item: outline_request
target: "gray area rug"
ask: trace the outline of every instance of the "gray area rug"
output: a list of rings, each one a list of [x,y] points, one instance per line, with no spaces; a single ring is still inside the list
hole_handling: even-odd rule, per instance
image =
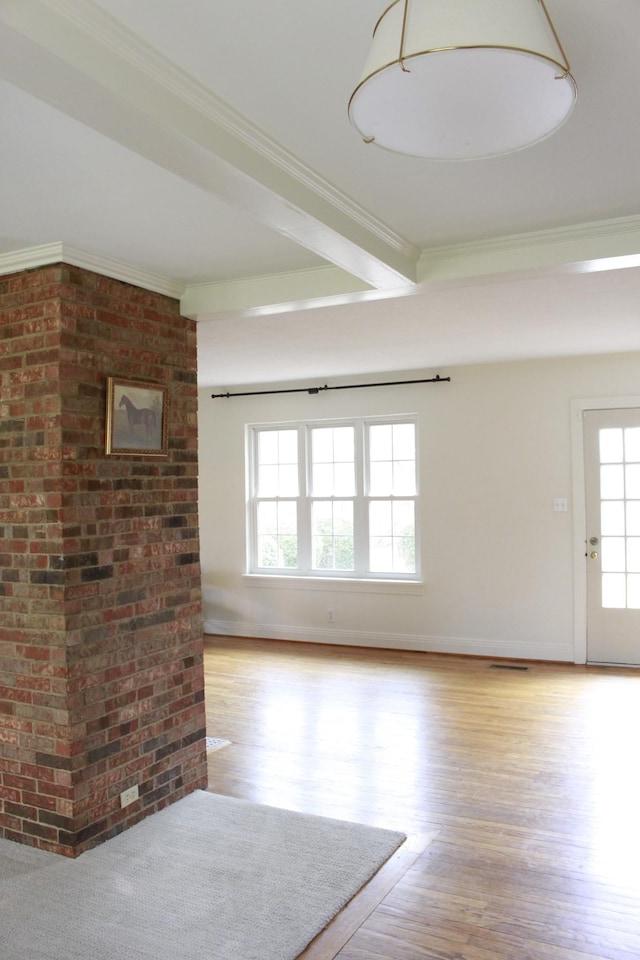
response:
[[[10,960],[293,960],[405,840],[401,833],[286,811],[197,791],[74,860],[0,840],[0,957]]]

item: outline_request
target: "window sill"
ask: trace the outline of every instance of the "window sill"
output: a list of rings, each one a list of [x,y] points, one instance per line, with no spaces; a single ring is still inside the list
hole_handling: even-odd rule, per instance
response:
[[[424,581],[389,580],[381,579],[360,579],[320,577],[304,577],[280,575],[248,574],[243,574],[242,578],[246,585],[252,587],[279,589],[291,589],[319,591],[363,593],[384,593],[402,595],[422,596],[424,592]]]

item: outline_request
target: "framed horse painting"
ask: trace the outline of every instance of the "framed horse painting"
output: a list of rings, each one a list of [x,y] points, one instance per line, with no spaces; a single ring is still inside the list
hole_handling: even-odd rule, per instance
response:
[[[167,429],[167,388],[152,382],[107,377],[107,395],[105,449],[106,455],[123,456],[150,457],[160,458],[168,456]]]

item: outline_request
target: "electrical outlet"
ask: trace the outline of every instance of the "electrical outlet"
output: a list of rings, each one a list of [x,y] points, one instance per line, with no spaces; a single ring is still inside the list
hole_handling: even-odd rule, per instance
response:
[[[120,793],[121,805],[121,809],[133,803],[139,799],[139,788],[137,784]]]
[[[335,612],[333,608],[329,608],[327,611],[327,616],[328,622],[335,622]]]

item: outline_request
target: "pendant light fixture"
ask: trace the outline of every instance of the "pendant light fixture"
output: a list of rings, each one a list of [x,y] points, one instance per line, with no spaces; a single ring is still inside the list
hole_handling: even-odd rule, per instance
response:
[[[565,54],[543,0],[394,0],[378,19],[362,77],[349,102],[349,117],[365,141],[406,155],[443,160],[477,159],[510,153],[545,139],[567,119],[576,100],[576,85]]]

